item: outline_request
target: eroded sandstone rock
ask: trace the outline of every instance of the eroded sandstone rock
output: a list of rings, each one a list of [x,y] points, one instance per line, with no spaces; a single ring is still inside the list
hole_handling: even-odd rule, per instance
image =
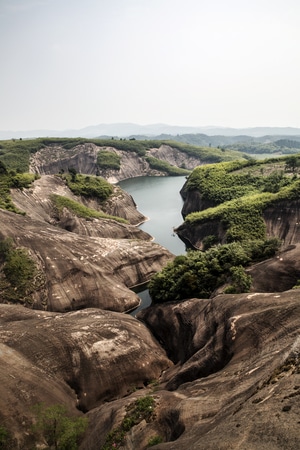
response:
[[[29,310],[21,306],[0,305],[0,411],[1,423],[19,440],[19,449],[34,448],[24,444],[24,439],[30,431],[33,417],[32,406],[40,402],[50,405],[55,404],[64,404],[72,414],[78,414],[78,410],[87,411],[105,402],[121,397],[159,377],[163,371],[172,364],[146,327],[131,316],[97,309],[91,309],[63,314]]]
[[[176,364],[165,372],[162,379],[165,383],[155,388],[144,390],[144,394],[153,395],[155,399],[155,418],[149,423],[140,423],[127,434],[124,449],[145,449],[150,438],[159,435],[165,443],[156,445],[157,449],[239,449],[297,449],[300,444],[299,424],[300,366],[300,342],[299,331],[300,309],[300,294],[295,290],[279,294],[259,294],[221,295],[212,300],[191,299],[185,302],[157,305],[142,312],[138,315],[150,328]],[[95,449],[101,447],[108,432],[120,423],[126,407],[138,394],[132,394],[129,398],[115,401],[104,407],[89,412],[91,428],[82,449]]]
[[[74,195],[61,178],[54,175],[44,175],[39,179],[34,181],[30,188],[26,189],[15,189],[11,190],[11,195],[14,203],[20,210],[25,212],[31,218],[44,221],[61,227],[80,234],[102,237],[129,238],[136,237],[142,239],[151,239],[149,235],[136,227],[102,219],[85,219],[77,217],[65,208],[60,212],[55,209],[52,199],[52,195],[58,195],[71,199],[97,211],[103,212],[109,215],[119,217],[128,220],[129,224],[136,225],[146,220],[146,217],[137,210],[135,202],[130,195],[115,185],[114,192],[106,202],[100,202],[96,199],[92,199]]]
[[[173,148],[169,145],[164,144],[157,148],[151,148],[148,152],[149,155],[158,159],[165,161],[167,161],[170,165],[178,167],[183,167],[190,170],[194,169],[197,166],[201,164],[201,159],[194,156],[189,156],[188,154],[184,153],[177,149]]]
[[[137,307],[140,301],[139,297],[128,288],[148,281],[152,275],[161,269],[173,257],[171,253],[156,243],[141,240],[113,239],[78,235],[31,218],[0,210],[0,239],[12,238],[16,246],[27,249],[30,255],[35,261],[41,282],[31,295],[32,307],[52,311],[67,311],[80,309],[88,307],[98,307],[123,312]]]
[[[111,146],[100,147],[92,143],[85,143],[76,146],[71,149],[66,149],[59,145],[55,145],[47,146],[32,155],[30,162],[30,171],[40,174],[56,174],[62,171],[67,172],[70,167],[74,167],[79,173],[94,175],[99,174],[111,183],[115,183],[124,179],[142,176],[165,176],[165,172],[152,169],[144,157],[139,155],[133,151],[125,151],[119,150]],[[166,145],[162,145],[157,149],[150,149],[149,154],[157,158],[168,162],[172,165],[180,166],[184,166],[189,169],[193,169],[200,164],[199,158],[191,157],[185,153]],[[120,170],[103,169],[97,165],[97,153],[102,150],[109,151],[117,154],[120,158]]]
[[[299,243],[300,239],[300,200],[289,200],[291,201],[277,202],[262,211],[262,216],[266,226],[266,234],[267,238],[277,238],[281,240],[284,248],[290,245]],[[221,220],[211,219],[204,222],[198,223],[197,222],[191,223],[184,222],[176,228],[176,232],[181,239],[196,249],[203,250],[203,242],[207,236],[214,236],[220,244],[226,243],[226,227]],[[201,193],[197,190],[186,191],[185,186],[181,189],[181,194],[184,200],[184,204],[182,210],[183,217],[193,212],[200,211],[215,206],[212,202],[202,199]]]

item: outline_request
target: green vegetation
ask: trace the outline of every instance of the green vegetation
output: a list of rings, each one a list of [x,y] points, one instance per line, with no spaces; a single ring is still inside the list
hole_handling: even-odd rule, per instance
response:
[[[75,169],[69,169],[70,175],[64,175],[63,178],[66,182],[71,191],[76,195],[79,195],[90,198],[96,198],[101,201],[105,201],[113,192],[113,186],[104,179],[99,177],[85,176],[80,174],[76,174],[76,171],[74,172]]]
[[[163,442],[163,438],[161,436],[157,435],[149,439],[148,443],[148,447],[151,447]]]
[[[299,153],[300,142],[292,140],[286,139],[282,139],[272,142],[265,143],[257,142],[240,142],[232,144],[226,145],[225,147],[228,151],[229,149],[239,151],[243,153],[258,154],[270,154],[270,156],[276,154],[280,154],[284,155],[293,154]]]
[[[183,168],[178,168],[177,166],[173,166],[168,163],[167,162],[153,157],[147,156],[146,159],[152,169],[158,170],[167,173],[167,175],[174,176],[180,176],[190,174],[191,171]]]
[[[37,287],[37,279],[38,271],[35,263],[25,248],[17,248],[11,239],[0,240],[0,266],[2,269],[0,275],[0,292],[2,301],[17,302],[29,304],[32,302],[31,295]]]
[[[10,194],[10,188],[17,188],[21,189],[29,186],[36,178],[35,174],[21,173],[17,173],[13,170],[8,171],[4,163],[0,161],[0,208],[16,213],[25,214],[17,208],[13,203]]]
[[[152,148],[159,148],[163,143],[172,147],[186,154],[200,158],[204,163],[208,163],[224,161],[229,161],[237,159],[244,159],[240,152],[210,147],[204,147],[182,143],[170,140],[148,140],[105,139],[62,138],[39,138],[37,139],[25,139],[16,140],[16,139],[0,141],[0,159],[7,167],[21,173],[29,171],[29,164],[30,156],[40,150],[47,147],[60,147],[64,151],[64,155],[68,154],[72,157],[76,152],[76,147],[85,144],[95,144],[103,149],[100,153],[105,152],[107,156],[100,156],[99,167],[103,163],[116,170],[119,163],[116,156],[112,156],[114,153],[108,149],[114,147],[115,149],[127,152],[134,152],[141,157],[145,157],[148,150]],[[101,158],[107,158],[104,162]]]
[[[21,173],[29,171],[29,162],[30,154],[34,153],[40,149],[43,145],[40,139],[28,140],[17,140],[13,139],[11,140],[0,141],[0,160],[5,164],[8,169]]]
[[[299,157],[294,156],[264,161],[239,161],[207,165],[196,168],[188,178],[185,188],[186,192],[198,190],[203,200],[211,204],[210,208],[188,214],[185,219],[185,223],[190,227],[211,222],[222,224],[225,233],[226,244],[217,246],[219,237],[212,234],[205,236],[202,242],[204,251],[188,251],[187,256],[178,256],[161,271],[152,278],[149,284],[149,292],[154,302],[162,302],[174,300],[180,300],[191,297],[210,298],[218,287],[225,286],[225,292],[230,293],[248,292],[251,286],[251,278],[245,270],[248,265],[274,256],[282,244],[278,238],[266,239],[266,227],[263,217],[263,211],[269,206],[277,203],[299,199],[300,193],[300,180],[297,176]]]
[[[206,146],[199,146],[182,143],[177,142],[173,141],[163,141],[160,143],[164,143],[171,146],[173,148],[175,148],[182,152],[188,154],[186,155],[197,157],[201,159],[202,163],[216,163],[224,161],[230,161],[241,160],[245,159],[245,155],[238,151],[234,151],[230,149],[227,150],[223,149]]]
[[[213,220],[220,220],[227,231],[227,242],[265,238],[265,226],[262,216],[263,209],[282,200],[291,200],[299,197],[300,187],[300,182],[294,172],[299,160],[293,161],[290,156],[279,160],[269,160],[265,162],[252,161],[214,164],[196,168],[187,181],[187,190],[199,190],[203,199],[210,201],[213,206],[205,210],[192,213],[186,216],[185,221],[190,224],[201,223]]]
[[[114,216],[109,215],[104,213],[87,207],[78,202],[66,197],[53,194],[51,197],[52,202],[59,212],[66,208],[77,216],[88,219],[96,218],[101,219],[106,219],[113,220],[117,221],[121,223],[128,223],[128,221],[122,218]]]
[[[251,277],[247,275],[244,268],[252,262],[257,261],[273,256],[280,246],[280,241],[276,239],[264,240],[249,241],[242,243],[234,242],[224,245],[214,246],[204,252],[191,250],[185,255],[181,255],[176,257],[173,262],[167,264],[162,271],[154,275],[150,281],[149,286],[149,292],[153,302],[158,303],[195,297],[200,298],[210,298],[214,291],[222,285],[227,284],[227,292],[234,293],[248,292],[251,285]]]
[[[12,448],[10,445],[10,434],[6,428],[4,426],[0,425],[0,450],[4,450]]]
[[[33,431],[37,439],[40,438],[44,438],[47,444],[49,449],[66,450],[77,450],[79,447],[80,441],[87,428],[88,423],[87,418],[81,417],[70,417],[67,413],[66,408],[62,405],[55,405],[47,407],[43,404],[39,404],[34,407],[34,412],[36,417],[36,421],[33,427]]]
[[[104,151],[99,151],[97,155],[97,164],[101,169],[116,170],[120,170],[121,166],[121,159],[119,155],[111,151],[107,151],[103,150]]]
[[[101,448],[101,450],[108,450],[117,449],[123,446],[125,442],[126,433],[129,432],[131,428],[139,423],[143,420],[147,422],[151,421],[153,417],[155,405],[155,399],[151,396],[146,396],[138,399],[134,402],[128,405],[126,414],[122,422],[118,427],[114,429],[107,435],[106,440],[104,444]]]

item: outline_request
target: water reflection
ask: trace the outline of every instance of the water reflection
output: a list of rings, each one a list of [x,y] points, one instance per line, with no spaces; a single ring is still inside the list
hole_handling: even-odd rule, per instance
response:
[[[174,227],[179,226],[183,221],[181,213],[183,202],[180,195],[180,191],[186,181],[186,176],[178,177],[139,177],[125,180],[118,183],[121,188],[129,193],[133,198],[139,211],[150,219],[139,226],[141,229],[153,236],[156,242],[163,246],[176,255],[185,254],[186,248],[184,244],[173,231]],[[139,307],[129,313],[134,316],[141,310],[151,305],[151,298],[148,290],[145,285],[133,290],[139,295],[141,302]]]

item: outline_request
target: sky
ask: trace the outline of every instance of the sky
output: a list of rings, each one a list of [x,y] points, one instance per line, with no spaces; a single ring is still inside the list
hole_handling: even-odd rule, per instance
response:
[[[136,123],[142,125],[158,123],[186,126],[221,126],[238,128],[261,126],[283,126],[300,127],[300,60],[299,56],[300,36],[300,0],[34,0],[0,0],[0,130],[75,129],[102,123]]]

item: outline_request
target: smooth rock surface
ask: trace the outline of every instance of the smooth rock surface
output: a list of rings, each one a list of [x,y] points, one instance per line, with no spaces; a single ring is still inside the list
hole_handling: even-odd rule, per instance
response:
[[[211,300],[190,299],[185,302],[157,305],[142,312],[138,315],[150,328],[176,364],[163,374],[161,385],[153,389],[145,389],[144,393],[155,397],[155,416],[150,423],[143,422],[133,428],[126,438],[124,449],[145,449],[150,438],[159,435],[165,442],[153,448],[162,450],[195,449],[239,449],[252,450],[283,449],[294,450],[300,447],[299,419],[300,407],[300,340],[299,331],[300,309],[300,294],[297,289],[279,294],[259,294],[221,295]],[[125,399],[118,400],[89,412],[91,428],[81,448],[85,450],[101,448],[106,434],[120,422],[128,405],[137,397],[136,393]]]
[[[86,411],[106,402],[126,395],[136,388],[141,388],[151,380],[159,377],[162,371],[172,365],[161,348],[144,325],[131,316],[97,309],[91,309],[63,314],[29,310],[21,306],[0,305],[0,420],[14,435],[19,441],[20,449],[33,447],[21,444],[25,437],[24,430],[29,431],[33,415],[32,406],[40,402],[47,404],[64,404],[72,414],[79,414],[78,410]]]
[[[79,235],[28,217],[0,210],[0,239],[12,238],[16,246],[28,249],[29,255],[34,259],[40,278],[44,280],[32,294],[32,306],[36,308],[62,312],[90,307],[97,307],[122,312],[130,310],[138,306],[140,300],[138,296],[128,288],[147,282],[153,274],[160,270],[169,261],[174,258],[171,253],[156,243],[140,240],[116,239],[103,238]]]

